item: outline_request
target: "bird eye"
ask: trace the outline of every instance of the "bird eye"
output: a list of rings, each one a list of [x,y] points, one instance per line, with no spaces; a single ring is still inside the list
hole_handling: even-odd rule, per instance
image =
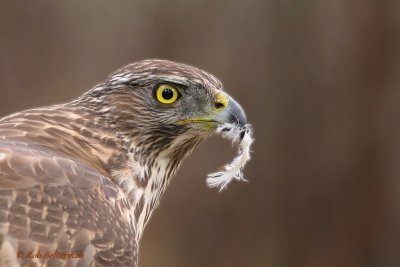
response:
[[[156,97],[158,101],[164,104],[171,104],[175,102],[178,98],[179,97],[179,93],[177,89],[174,87],[170,85],[166,84],[163,84],[159,86],[156,91]]]

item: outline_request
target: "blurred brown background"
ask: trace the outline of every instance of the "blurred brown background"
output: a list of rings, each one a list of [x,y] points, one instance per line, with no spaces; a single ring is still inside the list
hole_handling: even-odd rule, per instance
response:
[[[400,84],[400,2],[387,0],[312,0],[186,1],[182,0],[116,1],[99,0],[89,1],[1,1],[0,9],[0,116],[24,109],[67,101],[95,85],[120,66],[145,58],[163,58],[188,63],[212,72],[223,81],[226,89],[245,107],[249,119],[254,125],[256,137],[253,159],[245,170],[249,183],[233,183],[222,194],[205,186],[205,176],[232,159],[235,152],[226,141],[213,137],[188,159],[171,185],[145,232],[140,253],[141,267],[218,266],[224,267],[239,266],[400,266],[400,130],[399,126]]]

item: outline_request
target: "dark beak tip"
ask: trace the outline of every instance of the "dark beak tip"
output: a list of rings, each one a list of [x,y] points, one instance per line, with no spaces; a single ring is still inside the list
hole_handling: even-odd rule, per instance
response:
[[[240,116],[233,114],[230,117],[229,122],[236,124],[240,125],[238,126],[242,126],[246,125],[247,120],[246,119],[244,116]]]
[[[231,107],[231,113],[229,119],[230,122],[236,124],[237,124],[242,127],[246,125],[247,121],[245,113],[243,109],[236,101],[233,101],[229,104],[233,105]]]

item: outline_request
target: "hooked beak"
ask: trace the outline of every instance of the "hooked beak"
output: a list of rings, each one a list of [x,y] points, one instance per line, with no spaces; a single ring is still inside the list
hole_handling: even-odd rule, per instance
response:
[[[242,107],[232,98],[224,94],[224,101],[221,103],[217,101],[215,106],[216,110],[212,115],[204,117],[198,117],[181,120],[176,123],[180,125],[191,123],[200,123],[206,125],[210,129],[216,129],[220,125],[226,123],[235,124],[241,127],[245,126],[247,122],[246,116]]]
[[[216,120],[221,123],[227,123],[236,124],[240,126],[241,127],[245,126],[245,125],[247,121],[245,113],[243,109],[233,98],[229,97],[229,101],[227,107],[223,110],[216,116]]]

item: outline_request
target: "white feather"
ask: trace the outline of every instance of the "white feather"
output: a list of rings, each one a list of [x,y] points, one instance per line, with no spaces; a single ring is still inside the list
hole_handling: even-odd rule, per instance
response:
[[[252,131],[251,127],[247,124],[243,129],[237,125],[233,124],[224,124],[217,128],[217,133],[221,134],[223,137],[228,139],[235,143],[241,138],[239,142],[239,149],[238,154],[231,163],[224,166],[222,171],[219,171],[208,175],[207,180],[208,186],[212,188],[219,187],[219,191],[223,190],[233,179],[239,180],[246,181],[243,175],[242,170],[247,162],[250,160],[250,146],[254,140],[252,137]]]

